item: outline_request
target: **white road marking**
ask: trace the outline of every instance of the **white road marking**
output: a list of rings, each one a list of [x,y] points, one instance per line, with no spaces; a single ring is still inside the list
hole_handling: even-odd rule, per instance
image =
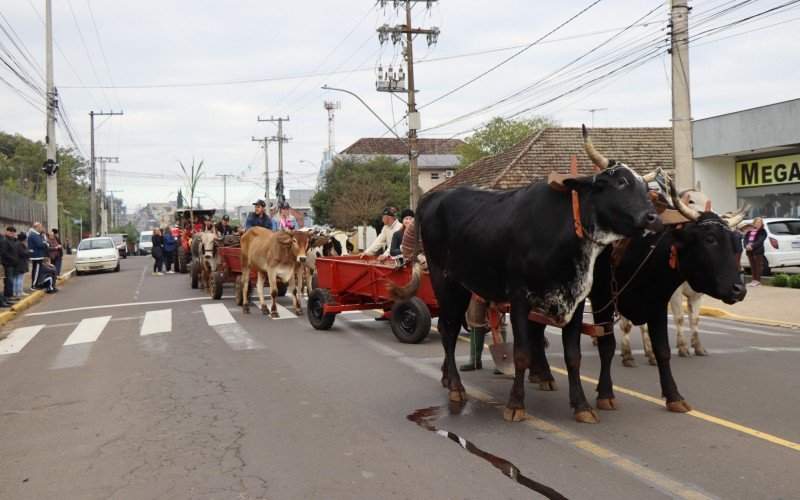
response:
[[[140,334],[142,336],[160,333],[170,332],[172,329],[172,309],[163,309],[165,310],[148,311],[145,315]]]
[[[347,321],[351,323],[370,322],[375,322],[377,321],[376,318],[365,318],[361,319],[350,319]]]
[[[111,318],[111,316],[102,316],[104,317],[87,318],[82,320],[67,339],[63,345],[66,346],[77,344],[88,343],[95,342]]]
[[[148,267],[144,267],[142,270],[141,276],[138,284],[134,294],[134,301],[137,301],[139,293],[142,287],[146,271],[147,271]]]
[[[37,325],[26,327],[18,328],[13,331],[4,339],[0,341],[0,355],[18,353],[45,325]]]
[[[98,309],[116,308],[121,307],[150,305],[157,304],[172,304],[180,302],[203,300],[211,300],[211,296],[207,296],[203,297],[198,297],[178,299],[173,299],[160,301],[138,302],[114,304],[91,306],[67,309],[40,312],[27,314],[26,316],[38,316],[78,311]]]
[[[271,318],[277,320],[290,319],[294,318],[295,319],[299,317],[291,310],[285,307],[278,303],[276,303],[276,307],[279,317],[277,318]]]
[[[204,304],[202,307],[206,320],[211,327],[226,324],[237,323],[224,304],[216,303],[214,304]]]

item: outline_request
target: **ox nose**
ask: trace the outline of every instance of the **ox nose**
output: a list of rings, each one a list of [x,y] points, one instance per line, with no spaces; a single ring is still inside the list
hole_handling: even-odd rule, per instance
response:
[[[658,214],[654,212],[650,212],[645,217],[647,228],[648,230],[656,232],[662,229],[662,221]]]
[[[746,295],[747,291],[745,287],[741,284],[737,283],[732,286],[732,290],[735,298],[739,300],[739,301],[743,300]]]
[[[298,258],[298,262],[302,262],[300,263],[306,262],[307,259],[306,256],[299,256]]]

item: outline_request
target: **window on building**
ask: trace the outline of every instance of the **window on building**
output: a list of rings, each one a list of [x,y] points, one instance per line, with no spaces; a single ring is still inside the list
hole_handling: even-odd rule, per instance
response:
[[[440,176],[440,174],[438,173],[431,173],[431,179],[434,180],[438,180]]]

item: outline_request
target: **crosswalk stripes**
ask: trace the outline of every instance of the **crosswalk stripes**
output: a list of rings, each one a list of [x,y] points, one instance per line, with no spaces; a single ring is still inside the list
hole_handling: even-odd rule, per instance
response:
[[[87,318],[82,320],[63,344],[65,346],[86,343],[90,343],[96,341],[111,318],[111,316],[101,316],[103,317]]]
[[[145,336],[154,334],[171,332],[172,328],[172,309],[163,309],[165,310],[150,311],[146,312],[145,315],[140,332],[140,336]]]
[[[279,317],[273,319],[279,320],[297,318],[298,316],[292,311],[278,303],[276,303],[276,307]]]
[[[235,350],[263,349],[264,345],[256,339],[246,330],[237,323],[224,304],[217,303],[215,304],[204,304],[202,308],[207,322],[230,347]]]
[[[22,350],[25,346],[45,325],[37,325],[33,326],[18,328],[13,331],[4,339],[0,341],[0,355],[17,353]]]

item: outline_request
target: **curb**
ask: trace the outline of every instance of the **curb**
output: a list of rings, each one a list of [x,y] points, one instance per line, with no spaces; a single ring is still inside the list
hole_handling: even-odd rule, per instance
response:
[[[721,309],[705,306],[701,306],[700,311],[700,315],[734,320],[748,323],[759,324],[769,326],[777,326],[796,330],[800,330],[800,324],[746,316],[735,314]],[[686,310],[686,306],[684,304],[684,310]]]
[[[19,313],[30,307],[39,301],[46,295],[42,290],[37,290],[32,293],[15,304],[7,311],[0,314],[0,327],[13,319]],[[74,276],[75,268],[59,276],[57,280],[57,284],[62,284],[70,279]]]

